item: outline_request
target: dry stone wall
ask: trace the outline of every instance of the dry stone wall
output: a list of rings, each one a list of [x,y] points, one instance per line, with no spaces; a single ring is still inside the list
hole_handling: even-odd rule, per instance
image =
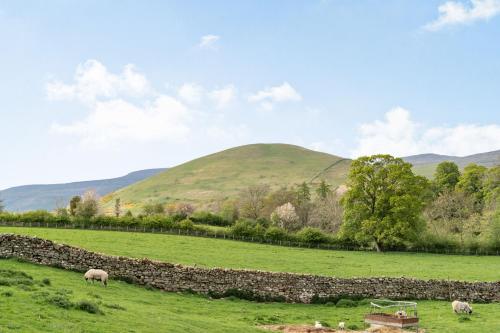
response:
[[[104,255],[38,238],[11,234],[0,234],[0,258],[18,258],[29,262],[83,272],[90,268],[100,268],[106,270],[112,278],[124,280],[141,285],[148,285],[166,291],[192,291],[205,294],[222,294],[229,290],[240,290],[262,299],[278,299],[288,302],[310,303],[315,298],[355,297],[401,299],[427,299],[442,300],[459,299],[477,302],[485,302],[500,301],[500,282],[471,282],[436,280],[423,280],[403,278],[340,278],[299,274],[213,268],[209,269],[179,265],[149,260]]]

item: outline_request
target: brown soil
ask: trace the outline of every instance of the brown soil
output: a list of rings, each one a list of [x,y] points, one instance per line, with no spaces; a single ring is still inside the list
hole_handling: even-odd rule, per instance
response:
[[[399,329],[395,328],[383,327],[373,327],[363,331],[354,331],[346,329],[347,330],[342,331],[331,328],[315,328],[314,326],[302,325],[262,325],[261,328],[276,332],[291,333],[326,333],[330,332],[369,333],[412,333],[408,331],[403,331]],[[420,330],[418,331],[424,333],[424,330]]]

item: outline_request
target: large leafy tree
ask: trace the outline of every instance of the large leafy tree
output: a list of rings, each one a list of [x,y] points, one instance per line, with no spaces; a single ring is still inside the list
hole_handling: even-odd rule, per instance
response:
[[[454,189],[459,180],[460,176],[460,172],[458,167],[456,163],[449,161],[445,161],[438,164],[434,176],[434,185],[438,193],[441,193],[445,191],[450,191]]]
[[[341,230],[343,237],[364,244],[373,243],[379,252],[386,248],[401,246],[415,240],[419,232],[423,230],[425,225],[421,215],[424,205],[425,192],[429,182],[425,178],[415,175],[411,169],[412,165],[399,158],[395,158],[389,155],[372,155],[374,156],[361,157],[352,162],[348,178],[348,190],[342,200],[344,208],[344,223]]]
[[[471,163],[465,167],[463,172],[457,185],[457,189],[472,197],[474,201],[474,211],[481,214],[484,204],[484,184],[486,176],[487,171],[486,167]]]

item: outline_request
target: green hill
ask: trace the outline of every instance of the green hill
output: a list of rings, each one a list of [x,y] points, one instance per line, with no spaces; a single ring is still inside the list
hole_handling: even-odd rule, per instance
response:
[[[285,144],[253,144],[229,149],[193,160],[172,168],[139,182],[118,190],[103,198],[103,202],[106,210],[111,211],[115,198],[120,198],[125,209],[137,210],[146,202],[162,202],[183,201],[201,205],[205,205],[216,199],[235,196],[240,191],[249,185],[260,184],[269,184],[273,189],[285,185],[294,185],[305,181],[314,184],[324,179],[336,187],[344,181],[350,164],[350,160],[336,156],[311,150],[297,146]]]

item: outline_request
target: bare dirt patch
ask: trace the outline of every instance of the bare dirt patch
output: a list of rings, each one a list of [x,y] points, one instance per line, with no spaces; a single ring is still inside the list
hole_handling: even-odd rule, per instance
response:
[[[371,327],[366,330],[358,331],[349,330],[347,329],[342,331],[337,329],[329,328],[325,327],[321,328],[315,328],[314,326],[304,325],[262,325],[261,328],[275,332],[292,333],[329,333],[334,332],[367,333],[413,333],[409,331],[404,331],[397,328],[381,327]],[[424,333],[424,330],[420,330],[418,331]]]

